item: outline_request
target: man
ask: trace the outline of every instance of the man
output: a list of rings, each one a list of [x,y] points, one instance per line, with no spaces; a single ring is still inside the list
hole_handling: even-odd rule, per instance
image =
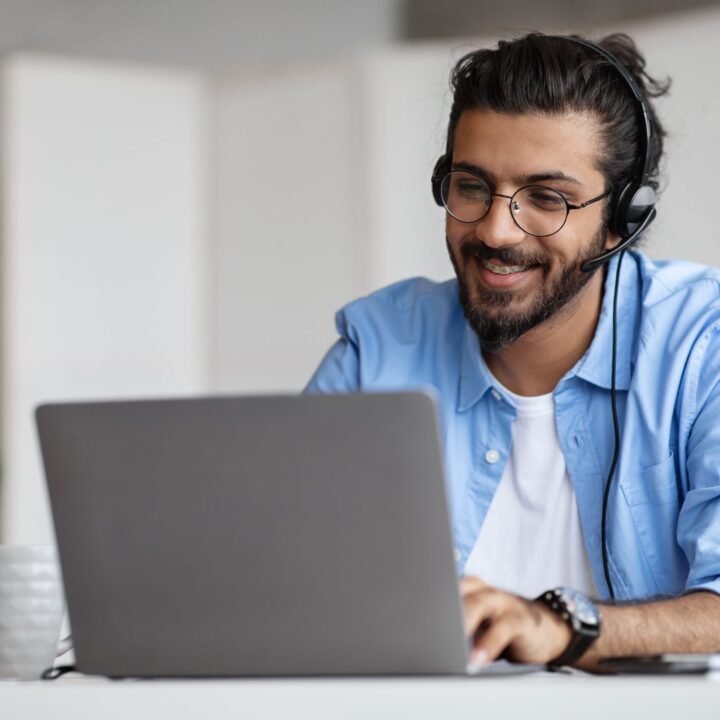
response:
[[[474,639],[474,661],[481,665],[502,656],[521,662],[569,664],[593,670],[603,658],[669,652],[720,652],[720,272],[687,263],[653,263],[635,251],[594,268],[586,262],[632,239],[641,221],[651,222],[664,133],[649,99],[667,91],[644,72],[644,61],[629,38],[611,35],[594,48],[576,39],[534,34],[469,54],[456,65],[446,153],[435,170],[434,193],[447,210],[446,241],[457,280],[437,284],[420,278],[399,283],[346,306],[336,317],[341,338],[325,358],[306,390],[325,393],[435,386],[439,395],[449,496],[467,630]],[[650,194],[643,216],[629,230],[621,219],[627,186]],[[617,409],[617,457],[612,407]],[[600,597],[599,615],[587,597]],[[612,324],[617,286],[617,326]]]

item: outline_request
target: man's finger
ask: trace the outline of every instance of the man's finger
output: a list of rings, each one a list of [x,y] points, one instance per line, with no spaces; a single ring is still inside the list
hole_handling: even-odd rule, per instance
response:
[[[492,620],[476,639],[473,648],[471,656],[471,663],[481,666],[491,662],[500,657],[518,635],[518,625],[507,615],[502,615]]]
[[[506,598],[505,594],[485,586],[479,590],[463,595],[463,614],[466,634],[470,636],[474,635],[477,630],[484,621],[493,617],[504,609],[506,605]]]

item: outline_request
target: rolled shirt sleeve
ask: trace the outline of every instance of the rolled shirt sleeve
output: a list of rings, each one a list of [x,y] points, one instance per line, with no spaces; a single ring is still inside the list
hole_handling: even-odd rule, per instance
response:
[[[716,320],[699,341],[689,362],[690,378],[688,389],[689,400],[683,410],[688,431],[686,462],[688,488],[678,517],[677,540],[687,557],[690,568],[686,583],[686,591],[707,590],[720,594],[720,320]]]

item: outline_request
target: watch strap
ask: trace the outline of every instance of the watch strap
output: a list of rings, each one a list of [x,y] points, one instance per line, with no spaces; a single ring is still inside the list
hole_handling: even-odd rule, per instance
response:
[[[547,664],[553,668],[571,665],[581,657],[594,641],[596,637],[581,634],[573,630],[573,637],[567,649],[559,656]]]

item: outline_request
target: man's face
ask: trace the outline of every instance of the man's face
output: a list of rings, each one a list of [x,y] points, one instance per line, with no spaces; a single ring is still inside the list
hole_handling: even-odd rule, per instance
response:
[[[498,352],[529,330],[552,317],[563,308],[570,309],[583,300],[583,292],[593,273],[580,272],[580,264],[613,243],[604,224],[605,200],[600,201],[580,210],[571,210],[561,231],[548,237],[534,237],[518,227],[513,220],[507,198],[494,197],[489,212],[479,222],[467,224],[447,215],[446,236],[449,252],[458,278],[463,308],[485,351]],[[493,192],[511,195],[523,185],[542,185],[560,192],[570,204],[580,204],[605,192],[604,179],[595,164],[598,151],[596,121],[588,116],[571,113],[558,115],[532,114],[511,115],[485,111],[467,111],[461,117],[454,133],[453,169],[471,170],[485,180]]]

